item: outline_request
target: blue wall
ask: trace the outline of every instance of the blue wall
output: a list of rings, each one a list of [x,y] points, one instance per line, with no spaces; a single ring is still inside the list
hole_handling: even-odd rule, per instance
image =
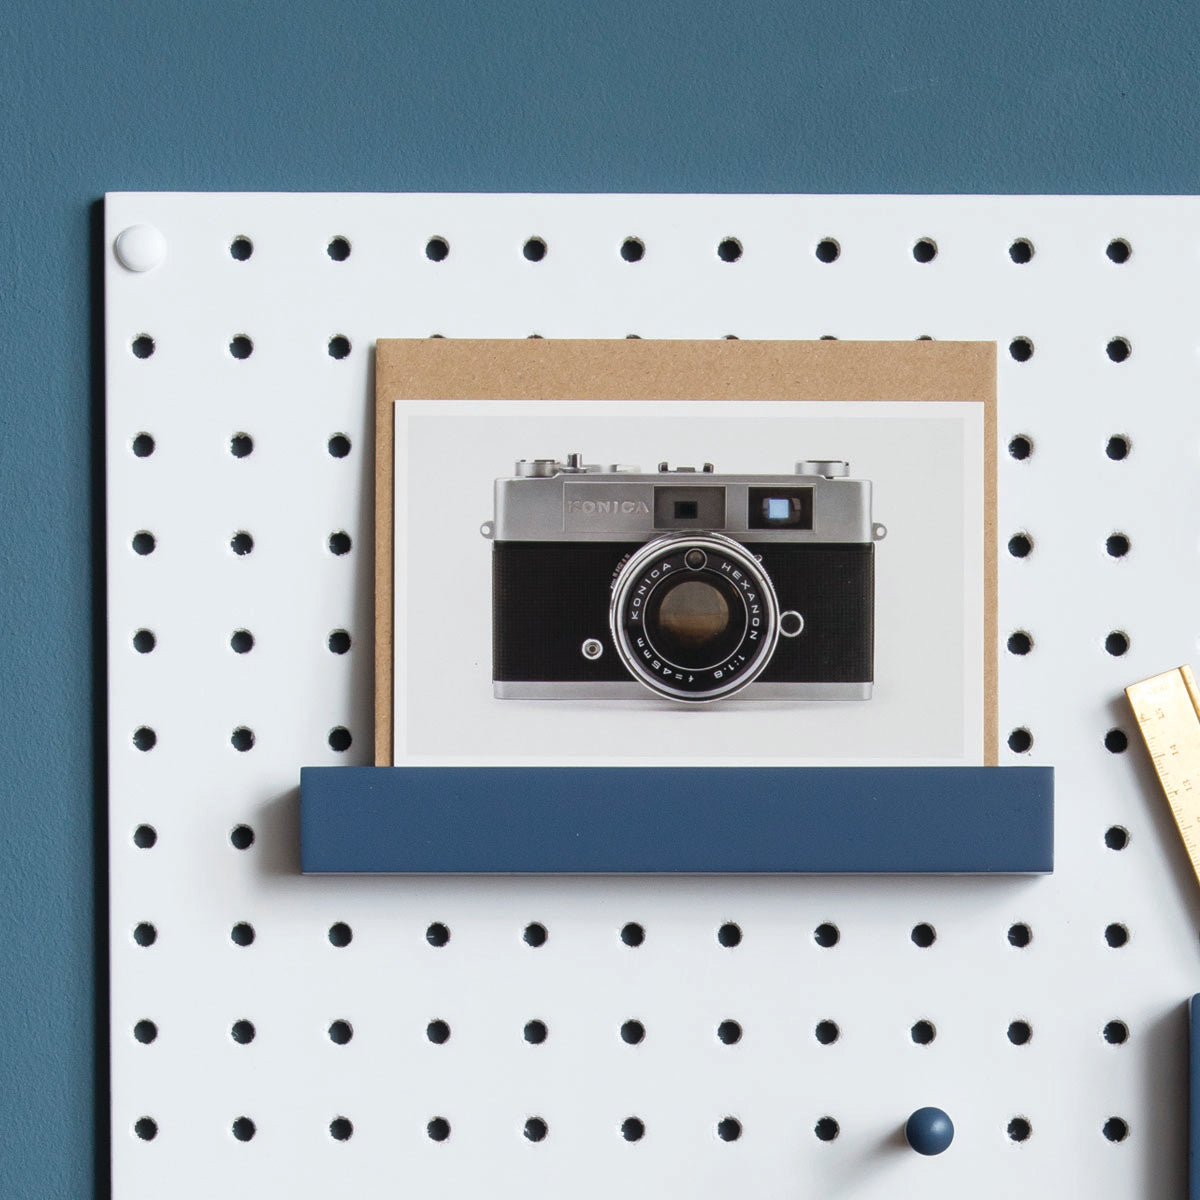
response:
[[[5,668],[0,695],[0,899],[5,951],[0,971],[0,1197],[78,1198],[107,1192],[103,833],[102,490],[99,272],[94,203],[106,190],[317,190],[1197,192],[1200,105],[1195,69],[1200,6],[1185,2],[1010,5],[924,0],[733,3],[436,2],[323,4],[310,0],[170,4],[8,0],[0,29],[0,312],[0,620]]]

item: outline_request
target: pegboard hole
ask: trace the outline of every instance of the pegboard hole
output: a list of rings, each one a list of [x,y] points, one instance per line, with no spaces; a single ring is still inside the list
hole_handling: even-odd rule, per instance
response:
[[[635,922],[629,922],[623,926],[620,932],[621,941],[627,946],[633,948],[641,946],[645,940],[645,931],[643,926]]]
[[[526,1120],[523,1132],[526,1139],[535,1143],[543,1141],[546,1137],[548,1132],[548,1126],[545,1120],[539,1117],[532,1117]]]
[[[1127,944],[1130,935],[1127,927],[1120,923],[1111,923],[1105,928],[1104,935],[1105,940],[1110,948],[1122,948]]]
[[[742,940],[742,931],[736,923],[728,922],[721,925],[717,932],[717,940],[722,947],[731,948],[738,946]]]
[[[352,545],[352,541],[350,535],[344,531],[335,531],[329,535],[328,544],[329,551],[336,556],[343,556],[350,552]]]
[[[337,948],[344,948],[350,944],[353,938],[352,928],[346,922],[336,922],[329,927],[327,935],[330,943]]]
[[[532,948],[538,948],[544,945],[548,938],[548,932],[545,926],[537,922],[532,922],[526,926],[523,932],[523,941]]]
[[[840,1126],[836,1119],[830,1116],[824,1116],[817,1121],[814,1127],[814,1133],[818,1140],[829,1142],[835,1140],[840,1132]]]
[[[253,351],[253,343],[250,337],[244,334],[237,334],[231,340],[228,347],[230,355],[237,360],[244,360],[249,358]]]
[[[327,245],[327,253],[329,258],[337,262],[344,262],[351,255],[351,244],[347,238],[339,235],[332,238]]]
[[[1032,1029],[1028,1022],[1021,1020],[1017,1020],[1010,1023],[1007,1030],[1007,1038],[1013,1045],[1022,1046],[1028,1043],[1032,1036]]]
[[[637,1117],[628,1117],[621,1124],[621,1134],[625,1141],[633,1142],[641,1140],[645,1134],[645,1123]]]
[[[330,338],[327,347],[328,356],[336,360],[341,360],[347,358],[351,351],[351,342],[345,335],[337,334]]]
[[[1035,250],[1032,242],[1026,238],[1018,238],[1012,242],[1008,251],[1011,261],[1019,265],[1023,265],[1029,263],[1034,255]]]
[[[914,1023],[910,1030],[910,1035],[912,1042],[918,1045],[927,1045],[932,1043],[936,1036],[936,1029],[932,1022],[922,1019]]]
[[[1113,533],[1107,538],[1105,545],[1107,554],[1111,557],[1120,558],[1128,554],[1131,545],[1128,536],[1122,533]]]
[[[1106,454],[1109,459],[1116,461],[1124,460],[1128,456],[1130,449],[1130,441],[1125,435],[1114,435],[1108,439],[1106,446]]]
[[[1010,926],[1006,938],[1011,946],[1021,949],[1025,948],[1032,942],[1032,931],[1029,925],[1021,921]]]
[[[249,260],[253,253],[253,244],[251,239],[244,235],[239,235],[232,240],[229,249],[231,257],[236,261],[243,262]]]
[[[250,946],[255,940],[256,934],[252,925],[247,922],[238,922],[232,928],[230,934],[231,941],[236,945],[243,948]]]
[[[449,243],[444,237],[434,236],[429,239],[425,248],[426,257],[431,261],[440,263],[448,257],[450,250]]]
[[[1032,538],[1026,533],[1022,532],[1011,537],[1008,543],[1008,551],[1014,558],[1025,558],[1030,554],[1033,548]]]
[[[343,1116],[340,1116],[333,1119],[330,1123],[329,1128],[330,1136],[336,1140],[341,1141],[347,1141],[353,1136],[353,1124],[349,1119]]]
[[[646,1039],[646,1028],[641,1021],[625,1021],[620,1030],[620,1040],[629,1046],[641,1045]]]
[[[737,238],[727,237],[720,242],[717,247],[717,256],[722,262],[729,263],[737,262],[742,257],[743,251],[742,243]]]
[[[131,350],[135,357],[142,359],[146,359],[152,356],[156,347],[154,339],[149,335],[143,333],[134,338],[131,343]]]
[[[1128,747],[1128,738],[1124,731],[1118,728],[1112,728],[1105,736],[1104,743],[1105,747],[1110,753],[1117,754],[1125,752]]]
[[[439,921],[428,925],[425,936],[428,944],[436,948],[444,947],[450,939],[450,932],[447,926]]]
[[[158,1028],[154,1021],[147,1019],[137,1021],[133,1028],[133,1037],[138,1043],[146,1045],[153,1043],[158,1035]]]
[[[432,1043],[438,1045],[444,1044],[449,1040],[451,1032],[449,1024],[445,1021],[440,1019],[436,1019],[428,1023],[426,1030],[427,1039]]]
[[[349,1043],[353,1036],[353,1029],[350,1023],[343,1019],[337,1019],[330,1024],[327,1031],[330,1041],[337,1045],[344,1045]]]
[[[330,730],[328,736],[328,744],[331,750],[338,753],[342,753],[348,750],[352,744],[352,733],[345,727],[339,726]]]
[[[1026,1118],[1017,1116],[1011,1119],[1007,1126],[1008,1137],[1015,1142],[1023,1142],[1029,1139],[1032,1129],[1031,1123]]]
[[[932,238],[920,238],[914,245],[912,249],[913,258],[919,263],[924,264],[931,262],[936,258],[938,251],[937,243]]]
[[[837,926],[828,921],[817,926],[813,933],[813,938],[817,945],[823,948],[831,948],[837,945],[840,939],[840,932]]]
[[[449,1122],[444,1117],[435,1117],[427,1123],[427,1134],[430,1139],[436,1142],[442,1142],[448,1139],[451,1131]]]
[[[832,238],[824,238],[818,242],[815,248],[815,256],[821,262],[827,264],[833,263],[840,257],[841,249],[837,240]]]
[[[1115,657],[1123,656],[1128,651],[1130,644],[1127,634],[1122,631],[1117,630],[1109,633],[1106,637],[1104,645],[1107,653]]]
[[[1011,731],[1007,741],[1009,749],[1014,753],[1021,754],[1027,752],[1032,748],[1033,738],[1031,732],[1026,728],[1020,727]]]
[[[1128,261],[1132,252],[1131,244],[1125,239],[1119,238],[1111,240],[1106,249],[1107,257],[1116,264],[1122,264]]]
[[[251,534],[245,531],[237,531],[230,539],[230,548],[235,555],[242,557],[252,553],[254,545],[254,540]]]
[[[528,239],[524,244],[522,253],[525,259],[531,262],[540,262],[545,258],[548,248],[546,243],[542,238],[534,236]]]
[[[253,452],[254,446],[253,438],[245,432],[238,432],[231,436],[229,446],[231,455],[236,458],[246,458]]]
[[[232,1024],[230,1031],[231,1040],[240,1045],[247,1045],[254,1041],[256,1034],[256,1027],[249,1019],[239,1019]]]
[[[133,841],[135,846],[140,849],[150,849],[157,843],[157,833],[153,826],[146,824],[140,824],[133,833]]]
[[[151,1141],[157,1136],[158,1130],[157,1122],[151,1117],[145,1116],[138,1119],[134,1125],[134,1132],[138,1138],[144,1141]]]
[[[239,824],[230,831],[230,842],[235,849],[242,851],[249,849],[253,845],[255,838],[254,830],[249,826],[244,824]]]
[[[1126,848],[1129,842],[1129,835],[1128,830],[1121,826],[1115,825],[1107,829],[1104,836],[1105,845],[1111,850],[1120,851]]]
[[[1033,449],[1032,439],[1027,435],[1017,435],[1012,438],[1008,445],[1008,451],[1011,457],[1019,461],[1024,461],[1031,456]]]
[[[230,642],[231,649],[238,654],[245,654],[254,648],[255,640],[253,634],[245,629],[238,629],[231,635]]]
[[[624,240],[620,249],[620,254],[623,260],[630,263],[638,262],[643,259],[645,252],[645,247],[640,238],[630,237]]]
[[[827,1019],[819,1022],[814,1029],[814,1036],[820,1045],[830,1045],[836,1042],[840,1036],[840,1030],[836,1022]]]
[[[738,1140],[742,1133],[742,1126],[740,1120],[730,1116],[722,1119],[718,1122],[716,1129],[717,1135],[722,1141],[729,1142]]]
[[[155,447],[155,440],[149,433],[141,432],[134,437],[131,443],[132,452],[136,457],[145,458],[153,454]]]
[[[1126,361],[1132,352],[1131,342],[1125,337],[1117,337],[1110,340],[1106,346],[1106,352],[1109,359],[1115,363],[1120,363]]]
[[[250,1141],[256,1133],[256,1125],[250,1117],[240,1116],[233,1121],[231,1131],[236,1140],[244,1142]]]
[[[243,726],[234,729],[230,737],[230,743],[237,752],[244,753],[252,749],[255,743],[255,736],[252,730]]]
[[[350,650],[352,643],[351,635],[345,629],[338,629],[330,633],[327,644],[330,651],[335,654],[342,655]]]
[[[912,928],[910,935],[912,942],[920,948],[930,948],[936,940],[936,929],[929,923],[919,923]]]
[[[1121,1020],[1112,1020],[1105,1024],[1102,1033],[1104,1040],[1111,1045],[1125,1044],[1129,1036],[1128,1026]]]
[[[153,729],[145,725],[135,730],[132,738],[134,746],[140,751],[148,752],[154,748],[157,742],[157,735]]]
[[[1102,1130],[1104,1137],[1111,1142],[1122,1142],[1128,1137],[1129,1131],[1128,1123],[1120,1117],[1110,1117],[1103,1125]]]
[[[138,654],[145,654],[152,652],[156,645],[156,637],[151,630],[142,628],[136,631],[132,640],[133,647]]]
[[[717,1026],[717,1037],[724,1045],[733,1045],[739,1043],[743,1034],[742,1026],[735,1019],[725,1019]]]
[[[1009,348],[1010,356],[1019,363],[1027,362],[1032,356],[1034,352],[1034,344],[1030,338],[1023,336],[1015,337],[1010,343]]]
[[[1023,656],[1029,654],[1033,647],[1033,639],[1027,631],[1019,630],[1009,636],[1007,643],[1008,652],[1017,656]]]
[[[155,926],[148,922],[140,922],[134,928],[132,936],[137,945],[144,948],[154,945],[157,940],[157,931]]]
[[[328,453],[335,458],[344,458],[349,455],[351,448],[351,441],[346,435],[338,433],[330,437],[327,445]]]
[[[537,1018],[526,1023],[523,1030],[523,1037],[526,1042],[533,1045],[539,1045],[545,1042],[548,1035],[548,1030],[546,1024]]]
[[[154,552],[156,545],[156,540],[154,535],[148,531],[143,530],[135,533],[131,541],[132,548],[138,556],[147,556]]]

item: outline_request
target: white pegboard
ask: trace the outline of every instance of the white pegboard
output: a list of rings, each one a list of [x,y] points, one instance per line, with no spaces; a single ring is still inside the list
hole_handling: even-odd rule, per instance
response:
[[[1183,198],[112,194],[106,201],[112,1156],[116,1199],[263,1196],[897,1197],[1181,1196],[1185,1166],[1186,997],[1200,985],[1196,887],[1123,700],[1123,685],[1194,658],[1197,643],[1200,201]],[[964,338],[999,342],[1000,757],[1057,767],[1057,872],[1045,878],[484,879],[300,878],[296,788],[300,765],[372,761],[372,347],[377,336]],[[958,1129],[948,1152],[925,1160],[905,1148],[900,1129],[911,1110],[941,1105]],[[113,239],[136,224],[161,231],[160,265],[134,273],[114,257]],[[1023,531],[1034,548],[1020,560],[1003,547]],[[1003,749],[1015,729],[1033,734],[1029,752]],[[1004,650],[1016,630],[1033,636],[1028,655]],[[937,930],[927,949],[909,937],[920,922]],[[531,921],[549,931],[538,948],[522,939]],[[841,933],[831,948],[813,939],[822,922]],[[1006,450],[1018,434],[1034,447],[1022,461]],[[1130,736],[1125,753],[1105,748],[1112,729]],[[536,263],[522,253],[533,235],[548,249]],[[1129,831],[1125,849],[1105,845],[1112,826]],[[629,921],[646,932],[636,948],[620,936]],[[1105,250],[1117,238],[1133,251],[1119,264]],[[727,1019],[742,1027],[735,1045],[717,1036]],[[1123,656],[1105,650],[1111,632],[1129,638]],[[1130,539],[1123,557],[1105,549],[1114,532]],[[629,236],[645,247],[639,262],[621,256]],[[1009,256],[1017,238],[1033,246],[1028,263]],[[350,634],[346,654],[328,649],[334,630]],[[1009,943],[1013,924],[1033,931],[1028,946]],[[832,1141],[813,1134],[823,1117],[838,1122]],[[722,924],[740,928],[740,945],[721,945]],[[331,749],[331,730],[349,730],[350,749]],[[936,1032],[923,1046],[910,1031],[922,1019]],[[837,241],[835,262],[816,256],[822,238]],[[922,237],[937,245],[928,263],[912,253]],[[1013,1021],[1032,1029],[1025,1045],[1009,1041]],[[1114,1116],[1128,1127],[1120,1142],[1103,1134]],[[1129,931],[1125,946],[1106,944],[1109,925]],[[540,1045],[522,1033],[536,1019],[548,1030]],[[716,1131],[731,1116],[742,1134],[727,1142]],[[1128,1028],[1123,1044],[1105,1040],[1108,1022]],[[349,553],[330,553],[333,533],[349,534]],[[248,653],[230,647],[237,630],[254,635]],[[1008,352],[1018,337],[1033,344],[1025,362]],[[1133,351],[1116,363],[1106,349],[1117,338]],[[717,245],[731,238],[741,257],[723,262]],[[432,237],[449,245],[441,262],[426,255]],[[252,438],[251,454],[230,453],[236,434]],[[450,931],[442,947],[426,939],[434,922]],[[546,1123],[541,1141],[524,1136],[531,1117]],[[645,1028],[635,1045],[620,1030],[633,1019]],[[254,539],[249,554],[230,549],[239,531]],[[1027,1140],[1008,1136],[1014,1117],[1029,1123]],[[135,553],[137,533],[153,534],[153,552]],[[1105,453],[1111,438],[1126,438],[1126,458]],[[240,825],[254,832],[245,850],[230,841]],[[817,1040],[820,1022],[836,1023],[836,1041]],[[230,354],[236,336],[253,344],[248,358]]]

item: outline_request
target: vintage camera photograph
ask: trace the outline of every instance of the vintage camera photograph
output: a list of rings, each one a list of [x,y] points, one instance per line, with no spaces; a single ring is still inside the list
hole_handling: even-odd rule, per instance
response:
[[[734,698],[789,700],[865,700],[871,696],[874,634],[874,542],[886,535],[885,526],[871,521],[871,484],[849,478],[846,461],[800,461],[788,475],[718,474],[711,461],[695,467],[660,462],[653,473],[617,464],[586,464],[575,451],[564,460],[520,460],[495,484],[495,518],[482,532],[493,541],[493,693],[501,699],[644,699],[647,692],[672,702],[703,703]]]
[[[969,763],[982,761],[984,716],[985,502],[979,467],[985,441],[981,405],[942,403],[561,401],[402,401],[395,404],[394,742],[397,762],[522,764],[817,763]]]

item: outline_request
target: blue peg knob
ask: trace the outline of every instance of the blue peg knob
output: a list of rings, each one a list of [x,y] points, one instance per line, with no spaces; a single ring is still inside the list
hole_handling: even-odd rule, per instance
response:
[[[948,1114],[938,1107],[923,1107],[912,1113],[905,1124],[905,1136],[911,1148],[920,1154],[929,1156],[940,1154],[950,1146],[954,1135],[954,1126]]]

